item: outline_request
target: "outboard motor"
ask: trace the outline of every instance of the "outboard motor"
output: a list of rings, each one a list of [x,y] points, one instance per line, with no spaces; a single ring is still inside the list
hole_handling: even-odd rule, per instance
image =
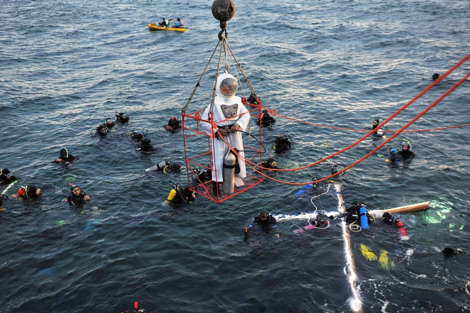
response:
[[[235,169],[237,161],[237,158],[234,153],[230,150],[229,149],[225,155],[223,165],[223,179],[222,190],[224,194],[229,195],[234,193],[235,179]]]

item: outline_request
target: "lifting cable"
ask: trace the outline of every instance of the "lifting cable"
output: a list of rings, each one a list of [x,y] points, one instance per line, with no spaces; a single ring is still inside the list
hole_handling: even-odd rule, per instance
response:
[[[217,67],[215,81],[217,82],[218,75],[220,67],[222,56],[222,51],[224,51],[225,62],[225,68],[228,73],[229,65],[227,59],[227,52],[229,52],[244,78],[246,83],[252,94],[256,99],[257,95],[254,89],[236,57],[233,52],[227,41],[227,34],[225,31],[226,37],[222,36],[223,30],[219,33],[219,40],[208,61],[202,73],[191,94],[188,100],[181,110],[184,115],[188,107],[190,102],[191,102],[196,90],[200,85],[200,83],[215,53],[220,44],[220,49]],[[214,104],[216,89],[217,86],[214,83],[213,91],[211,99],[211,103],[210,112],[213,112],[213,108]],[[237,79],[240,81],[240,85],[242,85],[240,79]],[[238,72],[237,75],[238,78]]]
[[[246,164],[253,164],[253,168],[251,165],[249,166],[256,172],[264,176],[265,177],[278,182],[291,185],[303,185],[321,182],[332,178],[348,170],[366,159],[389,142],[396,137],[407,128],[422,116],[435,106],[443,99],[453,91],[470,77],[470,71],[460,80],[455,84],[435,101],[399,130],[397,132],[360,159],[348,166],[331,175],[315,180],[317,181],[309,182],[298,183],[292,182],[282,181],[269,176],[256,169],[259,166],[250,161],[246,159],[234,150],[225,140],[222,135],[220,138],[222,139],[232,152]],[[307,166],[301,168],[295,169],[286,169],[289,170],[297,170],[309,167],[317,164],[333,156],[331,154],[330,156],[322,159]],[[383,122],[381,126],[387,122],[390,118]],[[335,155],[339,154],[342,151],[332,154]],[[466,59],[470,58],[470,54],[465,58]],[[271,171],[277,169],[268,169]],[[421,94],[425,93],[423,91]],[[398,111],[395,115],[399,113]],[[260,167],[263,169],[265,167]],[[411,100],[414,101],[415,99]],[[404,108],[400,109],[403,110]]]

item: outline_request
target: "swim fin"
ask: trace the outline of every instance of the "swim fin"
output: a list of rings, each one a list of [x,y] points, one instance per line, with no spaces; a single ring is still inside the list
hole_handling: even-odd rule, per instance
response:
[[[393,261],[390,262],[388,256],[388,252],[384,250],[381,250],[379,260],[379,262],[382,268],[389,271],[395,267],[395,262]]]
[[[366,259],[370,261],[374,261],[377,260],[377,256],[369,248],[363,244],[361,244],[361,248],[360,249],[363,255]]]

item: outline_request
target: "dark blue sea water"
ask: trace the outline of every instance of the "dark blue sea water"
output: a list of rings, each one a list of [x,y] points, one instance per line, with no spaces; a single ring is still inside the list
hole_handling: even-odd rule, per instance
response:
[[[166,158],[184,163],[182,133],[168,134],[163,128],[170,116],[179,116],[216,44],[219,24],[211,15],[211,1],[30,1],[0,0],[0,114],[1,118],[0,167],[10,168],[20,180],[7,194],[30,182],[42,188],[44,196],[38,205],[9,199],[0,215],[0,312],[117,312],[131,308],[135,300],[151,312],[349,312],[351,291],[346,280],[342,233],[335,220],[329,229],[296,234],[291,232],[307,221],[279,222],[281,237],[253,236],[245,244],[242,230],[262,208],[276,215],[314,211],[308,192],[301,199],[293,195],[300,187],[268,181],[235,198],[217,205],[201,197],[197,203],[178,210],[163,204],[174,182],[186,183],[186,176],[147,174],[143,170]],[[431,83],[432,73],[443,73],[470,52],[470,2],[462,0],[334,1],[237,1],[235,18],[228,22],[228,41],[264,105],[284,115],[317,124],[354,129],[366,129],[377,118],[387,118]],[[411,240],[401,243],[396,230],[378,220],[369,231],[350,234],[364,312],[470,312],[470,296],[464,287],[470,280],[468,270],[470,239],[468,127],[448,130],[402,134],[377,153],[352,169],[344,177],[343,195],[346,202],[360,201],[372,208],[391,208],[430,200],[430,211],[401,216]],[[263,138],[271,155],[270,144],[279,133],[291,135],[296,148],[277,160],[282,168],[307,165],[356,141],[363,133],[310,126],[278,117],[275,127],[264,132]],[[468,81],[410,127],[411,131],[469,123],[470,85]],[[383,141],[368,139],[330,161],[303,171],[279,173],[275,178],[292,182],[305,182],[315,175],[322,177],[333,164],[351,164]],[[470,68],[466,63],[392,121],[387,129],[399,129],[458,81]],[[407,166],[390,167],[385,161],[388,148],[399,147],[403,138],[410,139],[417,157]],[[117,125],[105,139],[89,135],[92,129],[117,111],[125,111],[131,118],[129,125]],[[187,111],[203,109],[210,100],[215,68],[213,62]],[[73,212],[63,200],[70,193],[69,183],[79,184],[93,199],[83,212]],[[150,32],[146,25],[164,18],[182,17],[190,32]],[[142,130],[159,149],[149,156],[137,152],[128,134],[133,130]],[[385,251],[395,268],[386,271],[378,261],[368,261],[359,250],[362,243],[378,256]],[[51,163],[64,145],[81,159],[69,167]],[[319,208],[336,211],[337,199],[330,193],[314,200]],[[444,247],[462,248],[463,254],[446,260],[441,252]],[[252,132],[259,130],[252,120]],[[408,260],[406,251],[414,251]]]

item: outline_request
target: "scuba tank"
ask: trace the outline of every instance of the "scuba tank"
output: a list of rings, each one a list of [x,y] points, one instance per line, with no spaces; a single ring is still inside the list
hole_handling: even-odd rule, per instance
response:
[[[362,205],[359,209],[359,219],[360,225],[362,229],[369,229],[368,219],[367,215],[367,211],[365,207],[363,206]]]
[[[223,166],[223,178],[222,191],[227,195],[233,194],[234,193],[235,173],[235,169],[237,161],[237,158],[234,153],[230,150],[228,150],[224,157]]]
[[[162,161],[155,165],[145,170],[146,172],[153,171],[159,171],[157,170],[163,171],[167,166],[171,166],[171,162],[169,160],[165,159],[166,160]]]

